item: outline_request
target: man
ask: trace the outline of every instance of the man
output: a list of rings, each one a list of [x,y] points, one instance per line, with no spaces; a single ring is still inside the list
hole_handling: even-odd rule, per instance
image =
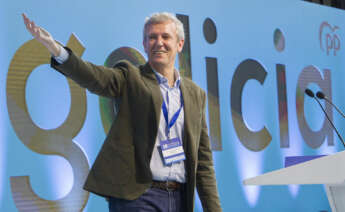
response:
[[[143,45],[149,61],[143,66],[136,67],[127,61],[121,61],[112,68],[94,65],[75,56],[70,49],[61,47],[48,32],[37,26],[23,14],[25,24],[29,32],[52,53],[52,67],[72,79],[80,85],[99,95],[121,98],[121,102],[118,114],[92,167],[85,184],[84,189],[102,196],[109,198],[109,211],[193,211],[194,205],[194,189],[197,188],[204,211],[221,211],[207,129],[205,118],[205,93],[196,85],[188,79],[181,77],[174,67],[177,52],[181,52],[184,42],[183,24],[173,15],[169,13],[157,13],[146,19],[143,34]]]

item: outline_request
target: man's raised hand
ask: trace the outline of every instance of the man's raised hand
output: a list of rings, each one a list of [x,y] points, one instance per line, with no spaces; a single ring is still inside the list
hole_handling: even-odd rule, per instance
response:
[[[60,52],[60,46],[53,38],[49,32],[42,28],[38,26],[32,21],[23,13],[22,15],[23,17],[24,23],[27,29],[35,39],[41,43],[48,49],[51,54],[55,56],[59,56]]]

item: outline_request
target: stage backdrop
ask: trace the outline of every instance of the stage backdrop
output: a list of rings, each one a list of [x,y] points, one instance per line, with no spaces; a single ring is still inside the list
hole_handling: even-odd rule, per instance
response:
[[[49,53],[31,37],[23,25],[21,13],[25,13],[43,27],[50,31],[56,40],[70,47],[84,59],[97,64],[113,65],[118,59],[127,58],[139,64],[146,61],[142,43],[142,29],[145,17],[156,11],[168,11],[176,14],[184,22],[187,33],[187,44],[176,65],[184,75],[192,78],[194,82],[207,91],[208,99],[207,115],[220,197],[224,211],[276,211],[285,212],[296,211],[307,212],[330,211],[324,187],[320,185],[292,186],[243,186],[242,180],[284,167],[284,157],[290,156],[331,154],[345,149],[331,129],[317,103],[303,93],[306,86],[316,92],[320,90],[345,111],[345,11],[296,0],[256,0],[252,1],[234,0],[191,1],[177,0],[164,2],[156,0],[98,1],[64,0],[54,1],[33,0],[24,1],[14,0],[2,2],[0,9],[0,167],[0,211],[6,212],[29,209],[40,211],[48,207],[57,211],[107,211],[107,203],[104,199],[81,190],[84,179],[94,161],[116,112],[116,104],[111,100],[101,98],[75,85],[49,66]],[[341,134],[344,134],[345,120],[331,108],[323,103]],[[202,211],[198,198],[195,211]]]

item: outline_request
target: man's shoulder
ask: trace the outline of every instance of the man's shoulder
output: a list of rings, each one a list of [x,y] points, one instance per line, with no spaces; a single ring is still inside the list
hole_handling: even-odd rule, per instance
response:
[[[182,81],[183,84],[184,82],[185,86],[186,86],[193,90],[198,92],[205,93],[205,91],[194,82],[189,78],[185,77],[181,77]]]
[[[140,70],[140,66],[136,65],[128,60],[124,59],[123,60],[119,60],[114,66],[114,68],[118,68],[125,69],[130,71],[134,70],[132,71],[138,71]]]
[[[114,67],[122,68],[127,70],[130,71],[134,71],[134,72],[139,74],[148,73],[153,73],[153,71],[149,64],[147,63],[142,64],[134,63],[128,60],[126,60],[124,59],[117,62]]]

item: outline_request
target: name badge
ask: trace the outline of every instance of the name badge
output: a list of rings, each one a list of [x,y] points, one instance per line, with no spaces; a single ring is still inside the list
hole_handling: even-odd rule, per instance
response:
[[[173,163],[179,162],[180,161],[185,160],[185,156],[184,151],[182,145],[182,143],[178,137],[161,141],[160,140],[160,145],[162,153],[163,159],[165,165],[170,165]]]

